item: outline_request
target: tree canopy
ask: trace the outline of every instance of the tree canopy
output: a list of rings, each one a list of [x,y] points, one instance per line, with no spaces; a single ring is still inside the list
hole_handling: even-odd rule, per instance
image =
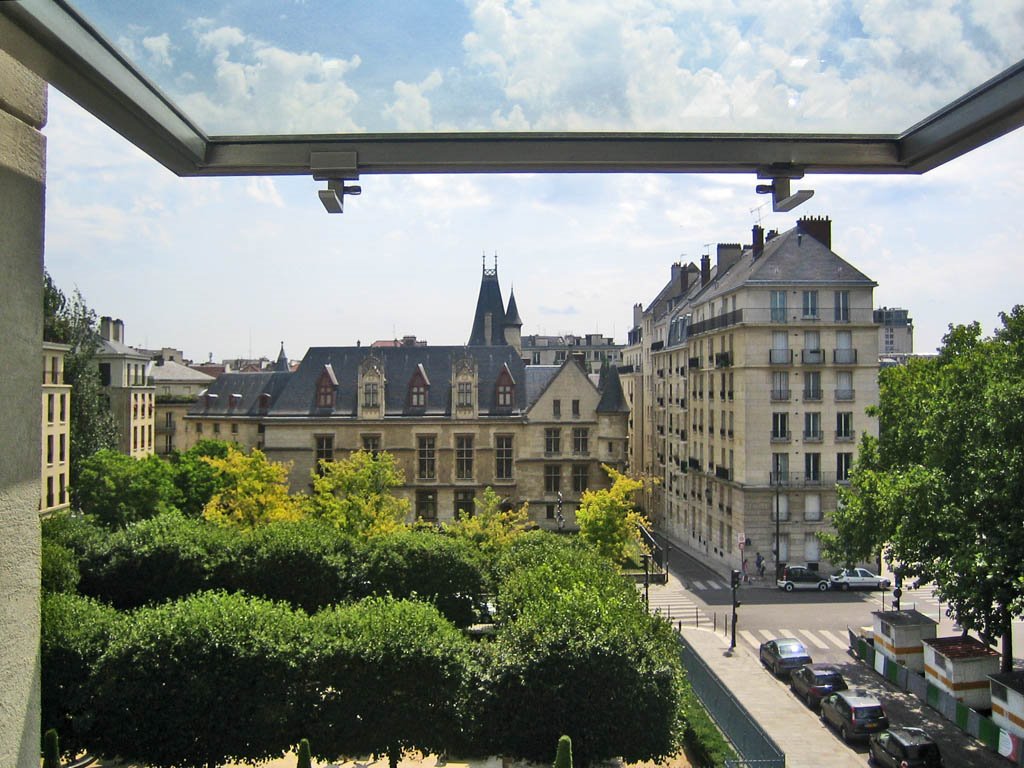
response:
[[[205,506],[203,514],[206,519],[220,525],[250,529],[268,522],[298,520],[303,516],[303,497],[288,494],[288,465],[268,460],[262,451],[254,449],[248,454],[233,446],[228,446],[225,457],[207,456],[203,458],[215,471],[221,486]]]
[[[81,459],[78,471],[78,482],[72,489],[76,508],[108,527],[117,528],[148,518],[177,507],[181,495],[174,481],[174,468],[158,456],[152,455],[139,459],[111,449],[104,449]]]
[[[613,482],[610,489],[587,490],[583,493],[576,515],[580,536],[595,547],[602,554],[618,563],[626,562],[640,542],[639,525],[650,526],[643,514],[635,509],[632,496],[635,492],[643,488],[643,481],[632,478],[607,466],[603,466]]]
[[[313,491],[306,504],[311,515],[331,522],[344,533],[356,535],[371,535],[388,533],[403,525],[409,510],[409,502],[394,495],[391,490],[405,483],[404,473],[389,452],[375,453],[359,450],[346,459],[335,461],[321,461],[317,470],[312,473]]]
[[[1009,662],[1009,642],[1012,618],[1024,612],[1024,329],[1024,309],[1018,305],[1009,313],[1001,313],[1002,327],[991,337],[983,338],[979,324],[951,327],[936,357],[911,359],[907,365],[884,369],[880,375],[879,440],[864,437],[849,489],[840,489],[841,504],[833,516],[836,535],[824,538],[828,558],[852,561],[880,554],[918,583],[933,581],[956,622],[992,642],[1003,637],[1004,669]]]

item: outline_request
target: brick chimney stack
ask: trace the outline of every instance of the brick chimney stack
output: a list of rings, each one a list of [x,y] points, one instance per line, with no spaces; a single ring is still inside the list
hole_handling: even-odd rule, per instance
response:
[[[710,281],[710,255],[703,255],[701,259],[701,283],[702,287],[707,285]]]
[[[831,220],[827,217],[803,217],[797,221],[797,227],[798,231],[808,234],[827,248],[831,250]]]
[[[764,230],[760,225],[754,224],[752,231],[752,255],[754,260],[760,258],[763,253],[764,247]]]

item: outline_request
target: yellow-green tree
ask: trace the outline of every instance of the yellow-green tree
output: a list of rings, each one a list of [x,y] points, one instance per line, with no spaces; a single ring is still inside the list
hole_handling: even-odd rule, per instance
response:
[[[607,489],[584,491],[576,515],[581,537],[594,546],[602,554],[618,564],[625,562],[640,544],[639,525],[650,526],[645,516],[634,508],[632,496],[645,485],[642,480],[632,478],[608,466],[602,465],[612,481],[612,486]]]
[[[251,528],[275,521],[293,521],[304,516],[302,497],[290,495],[287,481],[290,465],[268,460],[263,452],[255,448],[248,454],[231,445],[224,457],[202,457],[212,467],[223,487],[210,498],[203,511],[204,518],[220,525]]]
[[[410,507],[408,500],[396,497],[391,490],[405,483],[404,472],[396,463],[392,454],[386,452],[372,453],[360,450],[341,461],[321,461],[319,471],[312,474],[313,492],[306,502],[310,515],[329,521],[346,533],[352,535],[378,535],[393,531],[403,526]]]
[[[471,515],[463,511],[455,521],[445,524],[445,531],[454,537],[469,540],[484,554],[490,556],[499,554],[517,536],[525,530],[528,522],[528,503],[524,503],[521,507],[504,509],[501,497],[488,485],[480,497],[474,499],[475,512]]]

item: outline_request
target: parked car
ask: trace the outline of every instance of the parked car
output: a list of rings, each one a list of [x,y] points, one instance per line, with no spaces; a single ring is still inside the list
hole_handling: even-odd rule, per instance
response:
[[[860,689],[852,689],[832,694],[822,699],[820,705],[820,713],[821,719],[837,728],[844,742],[850,741],[854,737],[865,736],[888,729],[889,723],[881,704],[870,692]]]
[[[938,746],[930,736],[922,729],[914,727],[903,727],[872,735],[869,746],[869,759],[877,765],[895,768],[942,768],[943,762]]]
[[[830,578],[832,588],[847,590],[851,588],[886,589],[891,585],[890,580],[880,576],[864,568],[850,568],[837,571]]]
[[[789,593],[795,589],[817,589],[821,591],[827,591],[831,585],[829,578],[823,574],[806,566],[785,566],[782,575],[777,581],[777,586]]]
[[[774,675],[778,677],[789,674],[791,670],[796,669],[806,664],[811,664],[812,660],[803,644],[795,638],[780,638],[763,642],[759,647],[759,657],[763,665],[770,669]]]
[[[790,686],[795,695],[803,699],[813,709],[817,709],[824,697],[833,693],[847,690],[848,686],[838,669],[834,665],[818,663],[816,664],[807,664],[793,671],[790,676]]]

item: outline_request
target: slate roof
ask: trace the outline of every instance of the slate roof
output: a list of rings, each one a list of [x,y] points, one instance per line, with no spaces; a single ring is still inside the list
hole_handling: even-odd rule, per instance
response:
[[[527,390],[526,395],[529,408],[538,400],[540,396],[561,369],[561,365],[530,365],[525,368]]]
[[[450,346],[381,348],[359,347],[314,347],[309,349],[298,368],[292,373],[287,385],[271,406],[269,416],[356,416],[360,365],[370,356],[379,360],[384,372],[384,416],[448,415],[452,411],[451,392],[455,361],[468,356],[475,361],[478,381],[478,412],[482,415],[504,415],[524,411],[527,403],[527,377],[524,364],[513,347],[505,346]],[[316,407],[316,386],[328,364],[338,382],[333,411]],[[409,384],[421,367],[430,383],[425,407],[413,408],[408,405]],[[496,401],[496,382],[506,366],[514,382],[514,405],[510,408],[498,408]]]
[[[121,356],[144,360],[150,360],[150,356],[120,342],[104,339],[101,336],[98,340],[98,344],[96,352],[97,356]]]
[[[483,269],[479,294],[470,337],[468,346],[503,346],[507,344],[504,334],[504,328],[506,313],[495,266],[492,270]],[[491,338],[489,343],[485,333],[485,317],[488,313],[491,317]]]
[[[510,297],[504,321],[506,326],[516,326],[521,327],[523,323],[519,315],[513,289],[510,293]]]
[[[259,372],[234,372],[224,373],[217,377],[187,412],[189,416],[227,417],[232,416],[260,416],[263,412],[260,408],[260,396],[265,393],[269,395],[271,405],[284,389],[289,380],[294,374],[290,372],[263,371]],[[232,403],[232,395],[241,395]],[[206,393],[216,397],[205,397]]]
[[[155,364],[151,367],[150,376],[154,384],[167,383],[186,383],[200,384],[214,381],[215,377],[176,362],[167,360],[160,364]]]
[[[598,413],[628,413],[630,409],[625,397],[622,387],[618,369],[610,365],[607,371],[603,373],[604,380],[599,403],[596,409]]]

